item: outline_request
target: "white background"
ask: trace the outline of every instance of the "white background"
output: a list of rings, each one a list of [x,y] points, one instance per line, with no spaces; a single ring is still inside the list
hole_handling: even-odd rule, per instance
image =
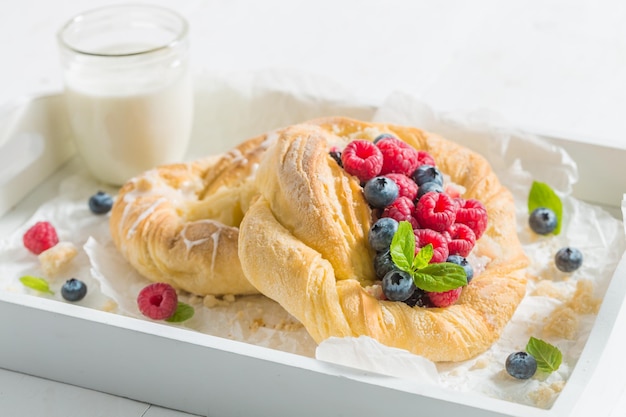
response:
[[[343,86],[359,100],[376,105],[396,89],[411,94],[442,111],[473,111],[482,109],[497,112],[514,125],[540,133],[547,133],[626,149],[626,2],[619,0],[590,1],[572,0],[498,0],[382,1],[331,0],[299,1],[275,0],[256,1],[162,0],[149,2],[177,10],[188,19],[191,29],[192,65],[195,72],[210,71],[227,73],[279,69],[325,76]],[[60,91],[61,77],[54,33],[68,18],[82,11],[114,2],[101,0],[19,0],[0,4],[0,112],[21,97]],[[8,416],[166,416],[182,414],[137,402],[10,372],[0,369],[0,414]]]

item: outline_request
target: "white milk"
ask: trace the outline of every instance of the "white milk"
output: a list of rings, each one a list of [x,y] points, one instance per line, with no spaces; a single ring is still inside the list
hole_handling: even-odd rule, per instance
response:
[[[67,110],[78,150],[87,167],[96,178],[106,183],[120,185],[142,172],[163,164],[182,161],[190,137],[193,113],[193,95],[188,66],[187,22],[181,16],[169,10],[150,5],[121,5],[101,8],[86,12],[72,19],[60,30],[58,35],[64,72]]]
[[[193,110],[193,94],[189,75],[185,73],[161,86],[140,88],[134,88],[130,91],[107,95],[105,85],[84,85],[81,90],[80,83],[67,83],[66,94],[70,121],[73,129],[78,150],[89,170],[98,178],[107,183],[120,185],[135,175],[161,164],[181,161],[187,148],[191,130]],[[135,87],[142,82],[139,74]]]

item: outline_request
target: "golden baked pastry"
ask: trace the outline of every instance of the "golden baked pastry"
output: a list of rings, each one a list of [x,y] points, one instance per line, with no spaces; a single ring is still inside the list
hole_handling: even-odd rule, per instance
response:
[[[267,135],[263,135],[240,144],[228,153],[191,162],[160,166],[144,173],[126,183],[121,189],[115,200],[110,217],[110,231],[116,247],[135,269],[152,281],[169,283],[175,287],[197,295],[250,294],[258,292],[244,276],[237,256],[238,226],[256,191],[253,180],[256,167],[260,158],[267,146]]]
[[[255,181],[259,194],[246,212],[239,230],[239,257],[245,276],[260,292],[276,301],[301,322],[318,343],[332,336],[370,336],[387,345],[405,349],[435,361],[462,361],[485,351],[497,339],[525,294],[525,268],[527,261],[516,233],[515,210],[512,195],[500,182],[484,158],[458,144],[415,128],[362,122],[343,118],[327,118],[285,128],[265,153],[258,168]],[[344,171],[328,154],[332,146],[342,148],[353,139],[372,140],[381,133],[390,133],[417,149],[426,151],[436,159],[438,168],[466,190],[463,197],[479,199],[488,210],[489,226],[474,248],[476,255],[490,258],[485,269],[465,288],[456,304],[446,308],[409,307],[406,303],[380,300],[365,289],[376,280],[368,238],[372,215],[358,180]]]

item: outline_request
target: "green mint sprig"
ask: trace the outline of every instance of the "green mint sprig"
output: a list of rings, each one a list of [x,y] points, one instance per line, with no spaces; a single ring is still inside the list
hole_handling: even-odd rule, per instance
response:
[[[543,372],[551,373],[557,370],[560,366],[562,362],[562,353],[558,348],[544,341],[531,336],[526,347],[526,352],[533,356],[537,363],[537,369]]]
[[[449,262],[429,264],[434,252],[432,244],[429,244],[421,248],[419,252],[415,255],[415,236],[411,224],[406,221],[401,221],[390,245],[390,251],[393,262],[400,269],[410,274],[414,281],[415,285],[425,291],[432,292],[443,292],[458,288],[467,284],[467,277],[463,268],[459,265]]]
[[[187,320],[193,317],[195,312],[194,308],[191,306],[182,302],[178,301],[177,308],[173,315],[165,320],[168,322],[175,323],[179,323]]]
[[[46,293],[54,296],[54,292],[50,290],[48,282],[45,279],[33,276],[27,275],[23,276],[19,279],[22,284],[27,287],[43,293]]]
[[[557,225],[555,229],[552,233],[555,235],[559,234],[561,229],[562,211],[562,201],[551,187],[545,183],[536,181],[533,181],[528,198],[528,214],[532,213],[536,209],[542,207],[550,209],[555,213],[557,220]]]

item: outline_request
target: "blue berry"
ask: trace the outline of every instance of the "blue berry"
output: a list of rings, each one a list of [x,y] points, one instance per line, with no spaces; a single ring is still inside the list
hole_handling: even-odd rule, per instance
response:
[[[98,191],[98,192],[90,197],[89,202],[89,207],[91,211],[95,214],[104,214],[108,213],[111,209],[113,205],[113,198],[108,194],[102,191]]]
[[[526,352],[516,352],[509,355],[506,360],[505,365],[506,371],[515,378],[520,379],[528,379],[534,375],[537,369],[537,363],[534,357]]]
[[[332,150],[334,151],[330,151],[329,154],[334,161],[337,162],[340,167],[343,167],[343,163],[341,159],[341,151],[340,151]]]
[[[555,262],[556,266],[560,271],[565,272],[572,272],[576,270],[581,266],[583,261],[583,257],[582,253],[578,249],[570,247],[566,247],[561,249],[556,253],[555,258]]]
[[[454,263],[463,267],[465,271],[467,278],[467,283],[469,284],[473,277],[474,273],[472,265],[469,263],[465,257],[458,255],[451,255],[447,258],[446,262]]]
[[[442,185],[436,182],[427,182],[418,187],[418,191],[417,198],[419,199],[425,194],[432,191],[440,193],[444,192]]]
[[[414,306],[423,307],[428,307],[432,306],[427,292],[419,288],[416,288],[412,295],[407,299],[403,301],[403,302],[411,307],[416,307]]]
[[[428,182],[433,182],[443,186],[444,178],[440,171],[435,167],[431,165],[425,164],[417,168],[413,173],[411,177],[415,182],[419,186],[420,186]]]
[[[389,134],[381,134],[376,137],[373,142],[375,144],[381,140],[387,138],[397,139],[393,135]]]
[[[65,300],[74,302],[80,300],[84,298],[87,292],[87,287],[85,283],[75,278],[71,278],[64,283],[61,289],[62,296]]]
[[[375,222],[370,229],[368,236],[369,243],[372,248],[373,249],[378,252],[389,249],[392,240],[398,228],[398,223],[395,219],[388,217],[383,217]]]
[[[404,271],[394,269],[385,275],[382,280],[382,289],[387,299],[394,301],[403,301],[407,299],[412,295],[416,288],[412,277],[410,274]]]
[[[557,226],[557,218],[553,210],[548,208],[540,207],[533,210],[529,217],[529,225],[532,230],[537,234],[546,235],[554,231]]]
[[[396,265],[393,261],[389,250],[378,252],[374,257],[374,269],[377,277],[382,280],[386,274],[392,270],[397,269]]]
[[[399,189],[396,183],[392,179],[382,176],[371,178],[364,186],[363,190],[365,198],[369,205],[375,208],[384,208],[395,201],[398,197],[399,193]]]

